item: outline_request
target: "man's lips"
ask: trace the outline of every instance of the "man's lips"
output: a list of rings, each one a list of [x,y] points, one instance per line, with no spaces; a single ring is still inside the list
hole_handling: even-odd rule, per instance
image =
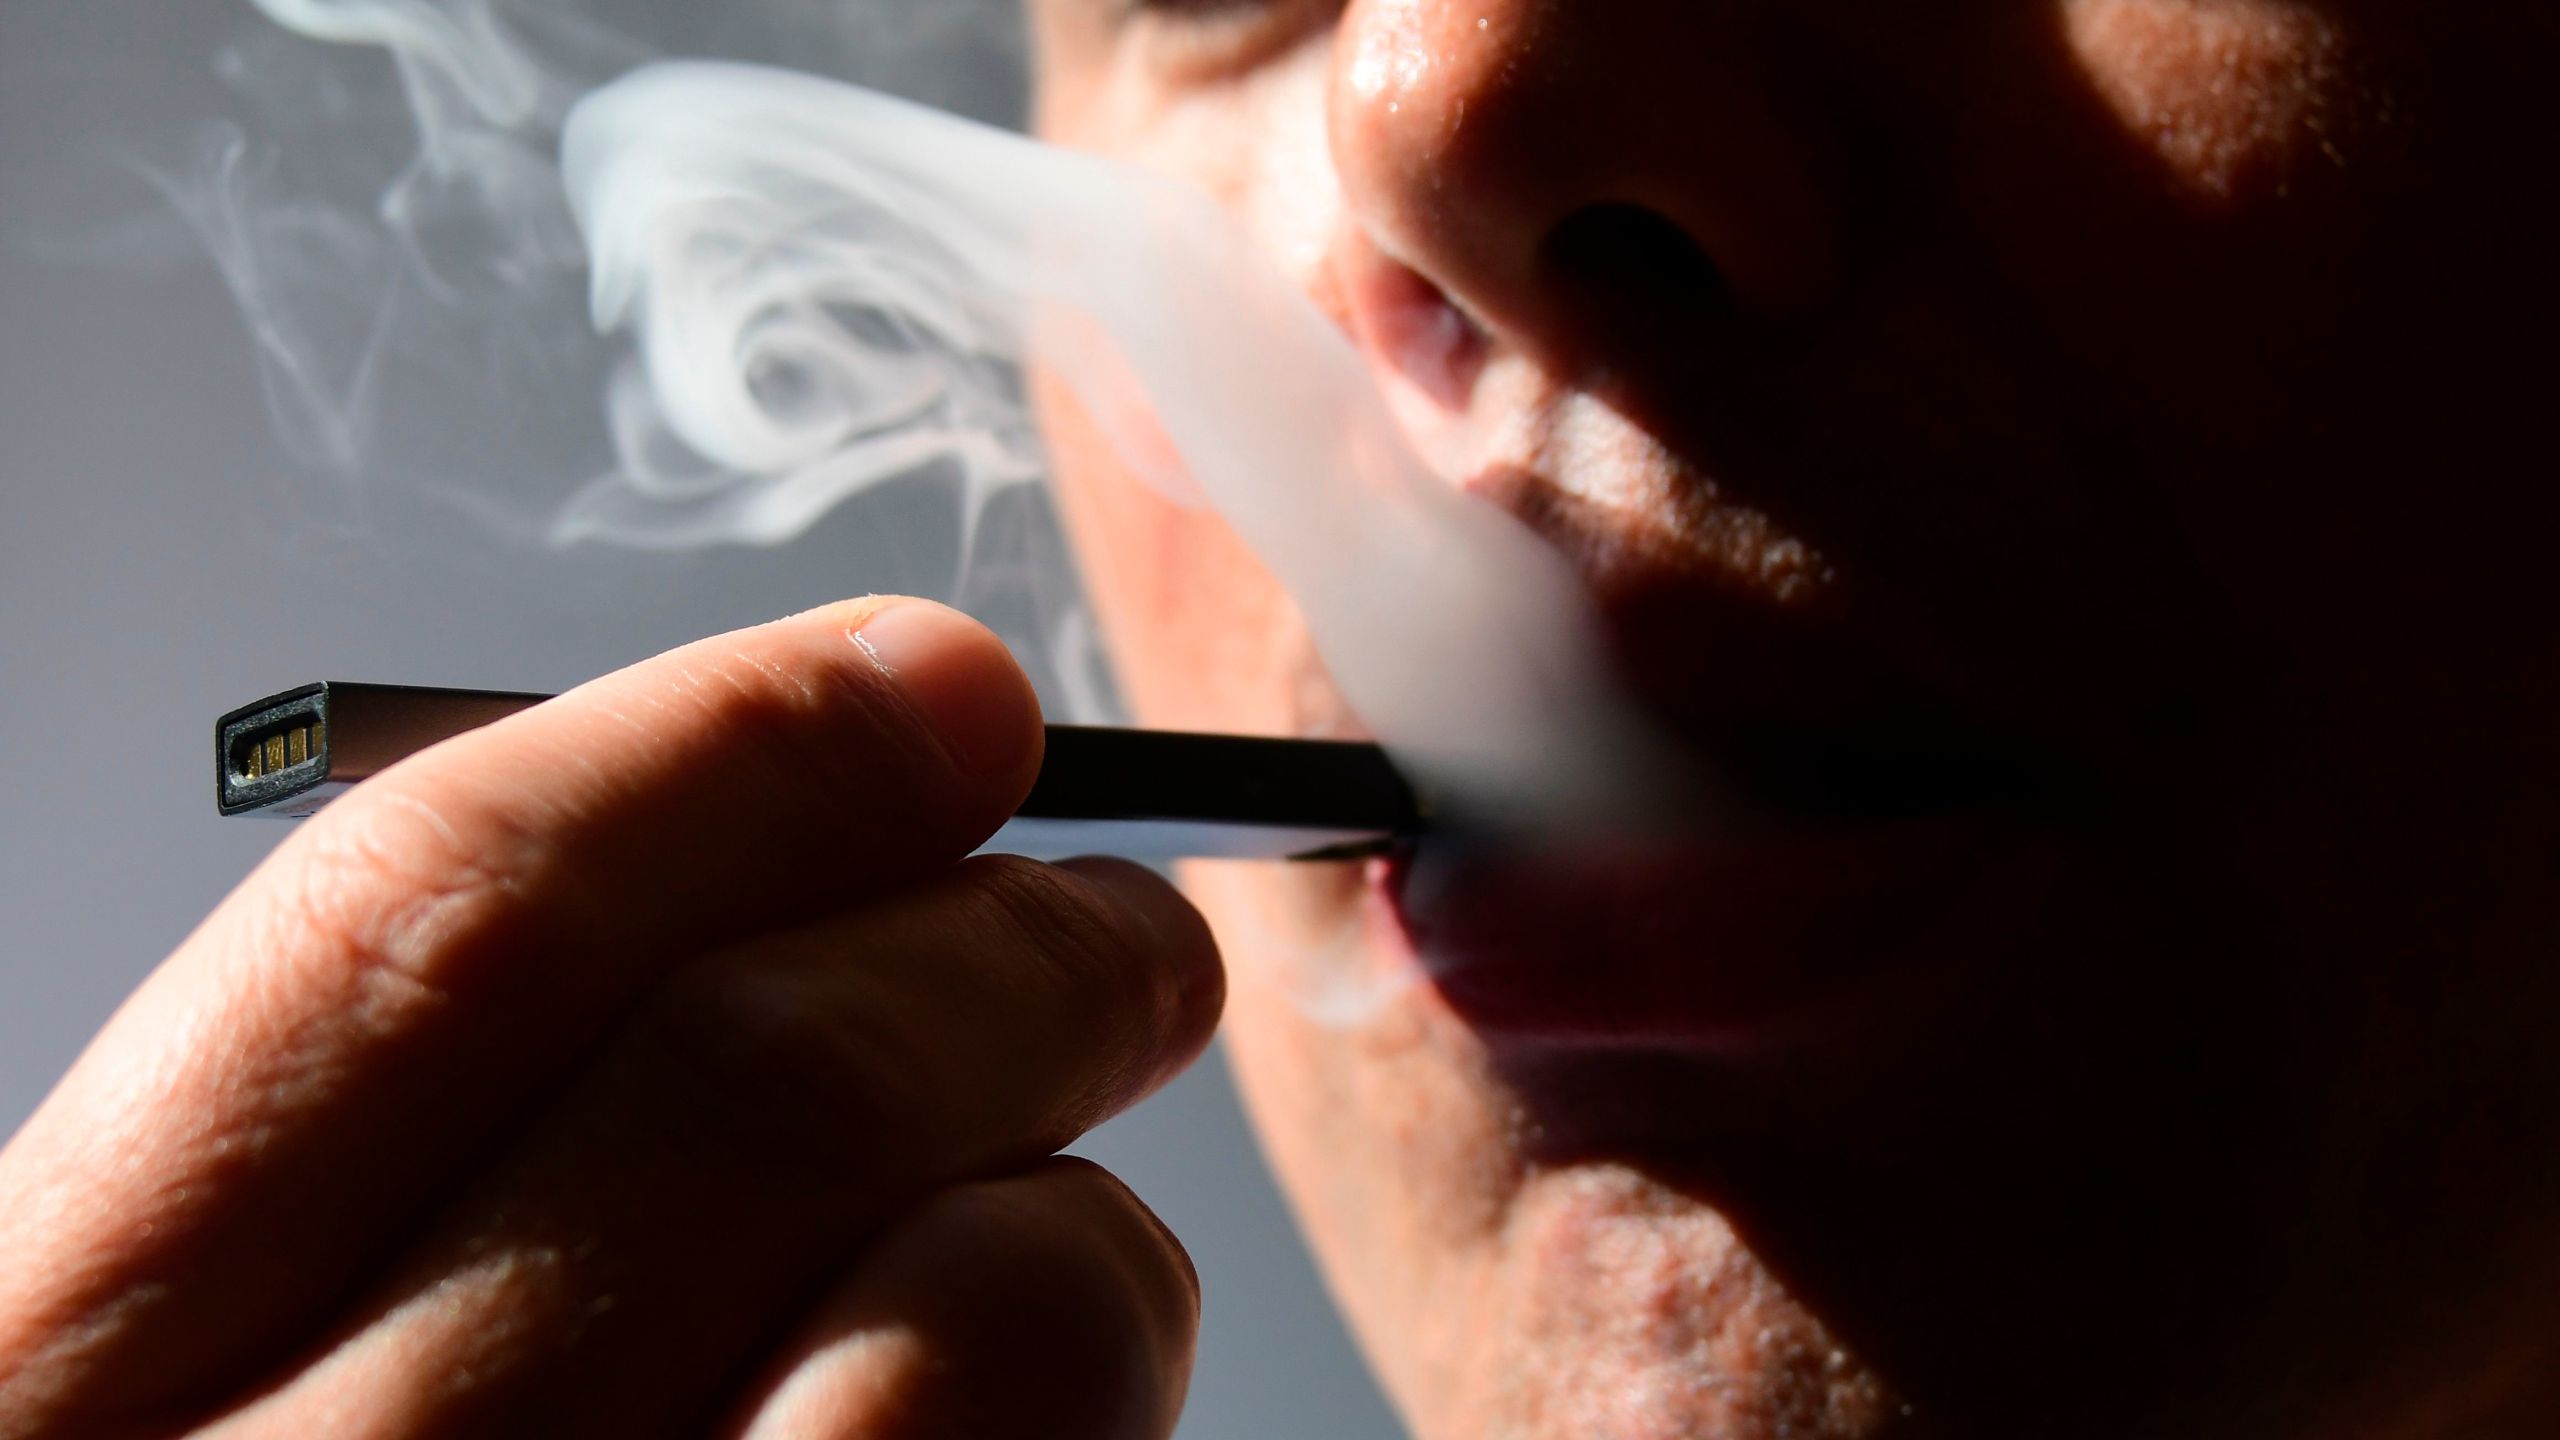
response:
[[[1706,797],[1691,831],[1486,844],[1443,836],[1385,875],[1379,898],[1421,966],[1458,1015],[1496,1043],[1744,1049],[1898,968],[1916,929],[1943,930],[1949,896],[1978,893],[1986,858],[2035,801],[2039,787],[2004,736],[1892,661],[1843,603],[1820,549],[1728,497],[1665,437],[1647,433],[1601,396],[1509,355],[1421,277],[1376,255],[1353,269],[1356,333],[1390,387],[1419,448],[1462,489],[1509,512],[1576,563],[1629,698],[1696,766],[1696,774],[1661,776],[1664,791]],[[1653,333],[1648,343],[1684,347],[1677,334]],[[1698,364],[1666,370],[1699,381]]]
[[[2000,847],[2003,817],[1985,812],[1836,820],[1671,838],[1586,839],[1555,846],[1473,850],[1462,841],[1425,849],[1384,876],[1385,895],[1417,962],[1456,1014],[1496,1045],[1632,1046],[1743,1052],[1798,1040],[1802,1022],[1938,946],[1951,904],[1981,893],[1984,871]]]
[[[1661,783],[1693,798],[1691,823],[1677,831],[1485,841],[1444,836],[1391,876],[1386,890],[1404,940],[1454,1011],[1494,1042],[1574,1046],[1659,1046],[1736,1052],[1786,1044],[1810,1017],[1907,978],[1922,933],[1944,936],[1950,906],[1984,899],[1993,856],[2054,798],[2047,769],[1932,687],[1887,665],[1834,613],[1795,614],[1731,583],[1730,571],[1661,535],[1612,534],[1617,517],[1516,475],[1506,496],[1548,495],[1530,523],[1580,564],[1626,693],[1695,768]]]

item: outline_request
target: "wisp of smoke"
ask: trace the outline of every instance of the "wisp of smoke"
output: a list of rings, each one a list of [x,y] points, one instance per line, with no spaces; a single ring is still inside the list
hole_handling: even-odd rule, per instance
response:
[[[1335,328],[1204,195],[1165,179],[814,76],[697,61],[646,67],[580,101],[564,132],[569,199],[590,247],[597,322],[636,332],[657,414],[683,445],[735,476],[789,475],[838,494],[881,466],[844,457],[905,448],[1005,450],[952,396],[950,378],[992,358],[1048,366],[1100,411],[1120,404],[1094,377],[1131,377],[1192,480],[1299,602],[1329,668],[1360,715],[1443,804],[1482,824],[1540,826],[1642,813],[1647,742],[1603,678],[1577,584],[1564,562],[1510,517],[1443,484],[1412,457],[1363,363]]]
[[[1216,508],[1296,599],[1336,682],[1446,819],[1550,837],[1578,826],[1640,824],[1658,800],[1662,767],[1650,733],[1606,679],[1583,593],[1566,563],[1511,517],[1442,483],[1412,455],[1364,363],[1333,325],[1206,196],[1161,177],[826,78],[733,62],[655,62],[592,89],[585,78],[634,53],[610,32],[560,20],[535,44],[523,8],[498,0],[254,0],[271,18],[311,36],[378,46],[390,54],[419,135],[416,160],[380,203],[386,232],[411,240],[467,220],[482,294],[526,293],[583,277],[594,326],[631,342],[602,384],[613,463],[555,512],[549,538],[666,546],[785,540],[866,489],[931,468],[957,477],[968,518],[991,493],[1041,476],[1046,464],[1021,377],[1032,367],[1057,377],[1125,447],[1151,482]],[[261,291],[263,248],[244,241],[224,261],[293,405],[337,459],[361,460],[368,395],[302,352]],[[266,217],[217,212],[198,222],[217,242]],[[384,340],[364,332],[352,352],[369,365]]]
[[[943,392],[973,423],[948,430],[966,443],[947,454],[910,440],[843,456],[821,476],[710,472],[656,423],[627,357],[585,325],[586,262],[557,171],[559,129],[574,100],[604,81],[671,49],[786,54],[848,74],[892,73],[906,89],[1004,115],[1019,101],[1018,38],[1011,0],[945,0],[930,6],[763,0],[699,7],[654,0],[249,0],[265,21],[219,52],[215,64],[245,113],[207,136],[192,167],[149,172],[213,258],[247,322],[276,434],[307,469],[337,480],[351,517],[402,492],[434,496],[523,537],[671,550],[710,544],[772,544],[794,539],[850,492],[835,486],[871,461],[864,482],[936,471],[959,476],[965,541],[993,493],[1039,473],[1039,447],[1023,417],[1017,377],[999,361],[962,371],[908,362],[910,374],[941,374]],[[307,520],[327,507],[293,506]]]

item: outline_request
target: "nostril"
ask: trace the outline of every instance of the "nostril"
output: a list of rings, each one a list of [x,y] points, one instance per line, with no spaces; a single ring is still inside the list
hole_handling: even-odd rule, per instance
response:
[[[1551,231],[1544,244],[1543,264],[1554,278],[1568,282],[1604,283],[1657,292],[1668,287],[1680,292],[1722,294],[1725,284],[1715,264],[1687,231],[1655,211],[1638,205],[1613,203],[1586,207],[1568,216]]]
[[[1730,303],[1730,290],[1718,266],[1686,230],[1655,211],[1638,205],[1613,203],[1586,207],[1568,216],[1547,235],[1540,254],[1541,276],[1550,293],[1568,305],[1574,328],[1595,330],[1605,337],[1625,333],[1629,327],[1649,327]]]
[[[1353,278],[1354,321],[1359,337],[1383,367],[1443,410],[1464,409],[1488,350],[1488,336],[1437,284],[1405,265],[1371,251],[1364,251]]]

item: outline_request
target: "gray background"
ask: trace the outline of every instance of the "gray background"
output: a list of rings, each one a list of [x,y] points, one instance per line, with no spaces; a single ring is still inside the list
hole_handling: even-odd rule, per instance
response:
[[[440,508],[383,495],[351,510],[312,487],[270,435],[247,342],[229,296],[122,158],[165,158],[226,102],[209,57],[243,28],[246,7],[209,0],[11,0],[0,8],[0,918],[0,1128],[14,1129],[125,992],[282,833],[267,823],[216,820],[209,799],[208,727],[215,714],[265,691],[323,676],[550,690],[700,635],[865,590],[949,590],[952,524],[921,497],[897,524],[858,506],[781,550],[659,555],[603,550],[548,553]],[[1323,1297],[1239,1115],[1222,1059],[1217,1057],[1081,1147],[1125,1177],[1186,1240],[1205,1278],[1207,1313],[1184,1437],[1389,1436],[1397,1432]]]

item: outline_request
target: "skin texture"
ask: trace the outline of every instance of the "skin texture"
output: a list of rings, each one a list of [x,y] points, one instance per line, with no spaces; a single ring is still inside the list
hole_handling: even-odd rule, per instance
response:
[[[2560,840],[2552,489],[2536,481],[2545,407],[2510,343],[2553,322],[2552,219],[2517,164],[2554,137],[2525,57],[2554,39],[2547,18],[2375,0],[2059,0],[1931,5],[1590,0],[1036,0],[1044,133],[1193,179],[1221,198],[1366,352],[1424,456],[1580,562],[1627,682],[1702,765],[1781,821],[1667,860],[1554,857],[1427,909],[1393,875],[1198,867],[1185,875],[1236,970],[1231,1052],[1266,1144],[1377,1371],[1423,1437],[1946,1434],[2523,1436],[2560,1425],[2560,1067],[2541,1035],[2558,994],[2548,868]],[[1135,708],[1149,724],[1294,733],[1353,732],[1288,601],[1214,518],[1158,499],[1052,394],[1065,509]],[[1356,1018],[1308,1002],[1349,975],[1383,997]],[[1910,805],[1872,803],[1919,775],[1959,777]]]
[[[2560,1428],[2560,1075],[2549,889],[2560,781],[2540,370],[2513,357],[2554,320],[2552,221],[2536,207],[2549,20],[2383,0],[1772,0],[1038,0],[1047,131],[1195,179],[1230,205],[1371,357],[1424,455],[1580,564],[1625,681],[1724,798],[1691,837],[1398,867],[1200,868],[1186,878],[1238,968],[1233,1054],[1266,1143],[1385,1382],[1423,1437],[2542,1436]],[[1129,865],[964,861],[1030,784],[1040,735],[1027,684],[982,628],[927,604],[871,600],[694,645],[417,757],[302,826],[130,1001],[0,1159],[0,1438],[181,1435],[1147,1436],[1170,1433],[1188,1369],[1197,1285],[1178,1245],[1115,1180],[1053,1152],[1197,1055],[1225,997],[1217,945],[1181,897]],[[1330,734],[1354,729],[1285,598],[1214,521],[1131,483],[1070,408],[1052,406],[1066,505],[1139,710],[1163,725]]]
[[[832,607],[674,651],[388,770],[294,833],[124,1007],[0,1159],[0,1436],[732,1435],[753,1437],[1140,1436],[1169,1434],[1189,1371],[1198,1286],[1182,1250],[1125,1187],[1088,1164],[1044,1158],[1193,1059],[1209,1038],[1224,986],[1202,921],[1160,878],[1120,861],[964,860],[1028,791],[1042,740],[1031,688],[992,634],[937,605],[876,599]]]

